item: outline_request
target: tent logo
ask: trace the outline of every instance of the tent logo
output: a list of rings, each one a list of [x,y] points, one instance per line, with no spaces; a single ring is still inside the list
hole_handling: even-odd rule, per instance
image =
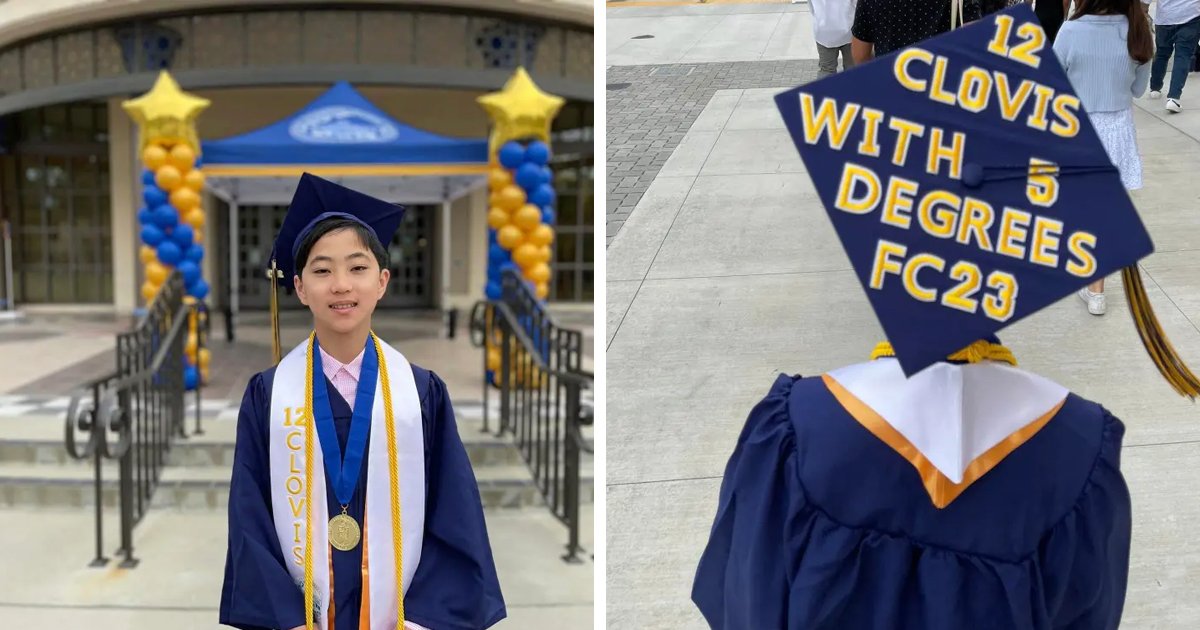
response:
[[[359,108],[347,106],[330,106],[320,108],[298,117],[289,127],[289,135],[297,141],[318,144],[361,144],[384,143],[395,140],[399,134],[397,127],[386,119]]]

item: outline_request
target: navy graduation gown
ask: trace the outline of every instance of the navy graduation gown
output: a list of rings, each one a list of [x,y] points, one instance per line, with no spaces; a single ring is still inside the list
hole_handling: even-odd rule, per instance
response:
[[[432,372],[412,366],[422,410],[426,459],[426,520],[421,561],[405,596],[405,619],[434,630],[483,630],[507,616],[490,548],[476,479],[458,434],[449,395],[443,382]],[[272,518],[268,445],[270,401],[274,374],[274,367],[250,379],[239,414],[229,508],[229,542],[220,609],[220,623],[245,630],[289,629],[305,624],[303,595],[288,574]],[[335,630],[357,630],[362,598],[361,567],[363,544],[348,552],[333,550]],[[325,379],[340,447],[344,451],[350,427],[351,408],[331,382]],[[347,512],[362,524],[365,505],[367,457],[365,453],[359,481]],[[341,511],[327,480],[326,487],[330,517]]]
[[[1072,394],[1048,424],[940,511],[934,507],[913,466],[851,417],[818,378],[779,377],[767,396],[752,411],[724,473],[716,517],[694,581],[692,599],[713,629],[865,630],[1060,629],[1103,630],[1118,628],[1126,590],[1131,522],[1130,496],[1118,466],[1123,424],[1100,406]]]

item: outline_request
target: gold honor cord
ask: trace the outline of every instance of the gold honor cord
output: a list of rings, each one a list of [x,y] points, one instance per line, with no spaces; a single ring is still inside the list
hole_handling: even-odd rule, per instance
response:
[[[1174,350],[1157,320],[1145,290],[1138,268],[1135,264],[1122,270],[1122,277],[1129,308],[1143,345],[1161,374],[1178,393],[1194,401],[1200,393],[1200,382]]]
[[[306,359],[305,396],[305,412],[302,416],[305,420],[305,533],[304,578],[304,594],[306,622],[306,630],[314,630],[314,587],[312,537],[312,480],[313,458],[313,420],[311,412],[313,408],[313,371],[315,330],[308,339],[308,355]],[[274,285],[274,264],[272,270],[272,282]]]
[[[1017,363],[1015,357],[1007,347],[984,340],[977,340],[965,348],[947,357],[948,361],[963,361],[969,363],[976,363],[987,360],[1004,362],[1016,367]],[[870,360],[895,357],[895,353],[890,343],[882,342],[876,345],[870,356]]]
[[[281,361],[282,355],[282,351],[280,338],[279,313],[277,290],[277,286],[280,273],[277,267],[275,259],[272,259],[268,275],[271,284],[269,301],[270,305],[270,312],[272,339],[273,360],[276,365]]]
[[[371,335],[377,353],[381,387],[384,399],[383,403],[388,446],[390,498],[392,517],[392,535],[394,551],[394,566],[398,611],[396,630],[403,630],[405,617],[404,608],[402,534],[398,473],[398,460],[395,435],[396,433],[388,369],[380,340],[372,331]]]

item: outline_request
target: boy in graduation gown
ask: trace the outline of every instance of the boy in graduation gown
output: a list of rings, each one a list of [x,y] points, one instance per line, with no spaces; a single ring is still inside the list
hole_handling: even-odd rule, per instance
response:
[[[219,622],[242,630],[312,628],[324,630],[478,630],[494,625],[506,615],[487,534],[478,486],[456,427],[449,394],[438,375],[414,365],[371,331],[372,312],[385,292],[389,276],[386,248],[401,220],[404,209],[304,173],[275,244],[272,274],[294,282],[298,297],[312,311],[315,332],[279,360],[277,313],[272,309],[278,365],[251,378],[240,411],[229,505],[229,543]]]
[[[994,332],[1061,299],[1096,278],[1123,268],[1131,313],[1158,368],[1180,393],[1195,397],[1199,385],[1156,328],[1133,264],[1153,250],[1148,235],[1049,48],[1033,60],[1011,56],[1021,37],[1044,38],[1029,7],[1021,6],[841,75],[779,94],[776,102],[887,338],[859,363],[805,378],[781,375],[750,414],[724,473],[715,519],[694,580],[692,598],[712,628],[813,630],[1116,629],[1126,593],[1131,529],[1130,496],[1118,464],[1124,425],[1099,404],[1082,398],[1050,379],[1021,369]],[[963,77],[995,77],[999,73],[1055,106],[1046,126],[1032,97],[1015,114],[995,99],[985,103],[974,89],[956,91]],[[874,131],[861,121],[838,125],[871,108],[881,123]],[[907,138],[909,154],[899,150],[896,129],[921,129]]]

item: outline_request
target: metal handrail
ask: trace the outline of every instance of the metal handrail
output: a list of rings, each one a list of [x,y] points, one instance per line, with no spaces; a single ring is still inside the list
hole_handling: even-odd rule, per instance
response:
[[[498,387],[500,394],[500,422],[495,435],[509,434],[529,468],[548,508],[568,528],[569,538],[565,560],[579,563],[580,466],[581,453],[592,453],[594,449],[583,435],[582,392],[592,387],[593,376],[579,368],[582,357],[582,333],[559,326],[516,272],[509,270],[503,276],[502,299],[477,303],[472,311],[470,330],[473,344],[484,348],[485,375],[488,371],[487,356],[489,347],[500,352],[500,369],[493,372],[493,379],[484,378],[484,408],[483,431],[490,432],[490,390]]]
[[[65,441],[68,454],[75,459],[93,458],[95,470],[96,524],[96,556],[90,565],[103,566],[108,562],[103,553],[102,459],[119,461],[118,481],[120,512],[122,567],[135,567],[138,562],[133,556],[132,530],[147,512],[175,438],[187,439],[184,423],[184,340],[191,315],[201,316],[203,305],[185,300],[182,277],[177,270],[170,276],[142,319],[129,331],[117,335],[117,371],[85,383],[73,393],[67,412]],[[196,386],[196,433],[200,433],[200,389]],[[201,346],[206,326],[197,332],[198,342]],[[76,433],[87,434],[82,440]]]

